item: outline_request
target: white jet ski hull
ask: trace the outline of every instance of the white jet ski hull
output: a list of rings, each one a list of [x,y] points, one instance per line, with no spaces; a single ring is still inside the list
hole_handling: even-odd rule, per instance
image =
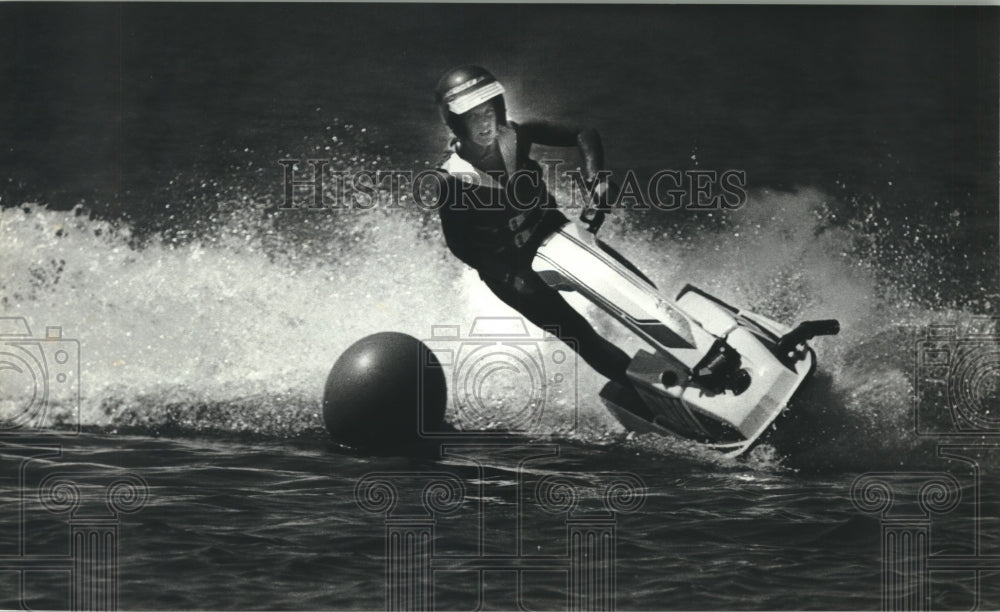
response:
[[[738,455],[749,449],[772,424],[816,366],[813,351],[804,343],[790,337],[792,329],[759,315],[738,310],[689,285],[682,290],[675,301],[667,299],[637,273],[634,267],[603,249],[594,235],[574,224],[568,224],[541,244],[533,261],[533,269],[554,289],[577,291],[650,344],[652,352],[641,350],[634,356],[627,373],[653,418],[644,418],[615,400],[617,383],[609,383],[600,396],[623,426],[640,433],[652,432],[695,440],[728,455]],[[725,383],[700,375],[713,352],[738,364]],[[784,348],[784,359],[775,353],[778,347]],[[835,321],[821,322],[836,327]]]

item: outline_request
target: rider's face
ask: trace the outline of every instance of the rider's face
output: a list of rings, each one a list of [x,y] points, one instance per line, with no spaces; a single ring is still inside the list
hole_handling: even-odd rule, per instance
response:
[[[495,108],[491,101],[487,101],[460,115],[461,119],[464,123],[468,136],[477,146],[487,146],[492,144],[497,136],[497,118]]]

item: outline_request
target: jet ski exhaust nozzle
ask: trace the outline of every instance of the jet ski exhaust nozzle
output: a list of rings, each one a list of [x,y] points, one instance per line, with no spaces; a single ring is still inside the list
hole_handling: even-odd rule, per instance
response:
[[[775,355],[788,366],[798,358],[797,347],[817,336],[826,335],[835,335],[839,333],[840,329],[839,321],[832,319],[823,320],[805,321],[780,338],[775,346]]]

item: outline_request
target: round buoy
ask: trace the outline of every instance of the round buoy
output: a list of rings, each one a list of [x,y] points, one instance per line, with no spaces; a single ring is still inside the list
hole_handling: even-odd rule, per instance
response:
[[[336,441],[358,448],[371,449],[389,449],[418,441],[423,433],[439,429],[443,421],[447,400],[445,377],[440,363],[427,345],[412,336],[395,332],[382,332],[365,337],[351,345],[335,362],[326,381],[323,403],[323,414],[326,428]]]

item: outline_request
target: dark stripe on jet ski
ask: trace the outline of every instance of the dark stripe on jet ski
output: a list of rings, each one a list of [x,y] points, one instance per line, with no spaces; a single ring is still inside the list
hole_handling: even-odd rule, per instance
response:
[[[616,250],[599,239],[594,238],[597,245],[604,252],[652,287],[656,290],[656,285],[634,264]]]
[[[686,284],[678,293],[675,300],[680,300],[686,293],[691,292],[697,294],[710,301],[727,310],[734,315],[738,314],[739,309],[706,292],[691,284]]]
[[[564,232],[560,232],[562,236],[588,251],[602,254],[607,263],[634,286],[640,289],[648,295],[651,295],[662,302],[664,306],[678,315],[678,320],[674,321],[679,327],[683,326],[679,333],[671,330],[658,321],[655,322],[661,326],[679,339],[682,344],[671,344],[665,345],[674,348],[692,348],[696,346],[686,338],[693,338],[688,317],[672,304],[665,300],[656,290],[654,286],[640,278],[615,258],[600,250],[596,251],[587,244]],[[567,277],[569,276],[562,267],[545,257],[553,265],[560,268]],[[619,308],[614,308],[615,311],[621,312]],[[650,339],[658,336],[649,335]],[[581,287],[584,283],[578,283]]]
[[[636,320],[624,315],[630,319],[638,332],[649,337],[658,343],[669,348],[681,348],[690,349],[695,347],[668,327],[664,325],[659,321],[654,319],[646,320]]]

